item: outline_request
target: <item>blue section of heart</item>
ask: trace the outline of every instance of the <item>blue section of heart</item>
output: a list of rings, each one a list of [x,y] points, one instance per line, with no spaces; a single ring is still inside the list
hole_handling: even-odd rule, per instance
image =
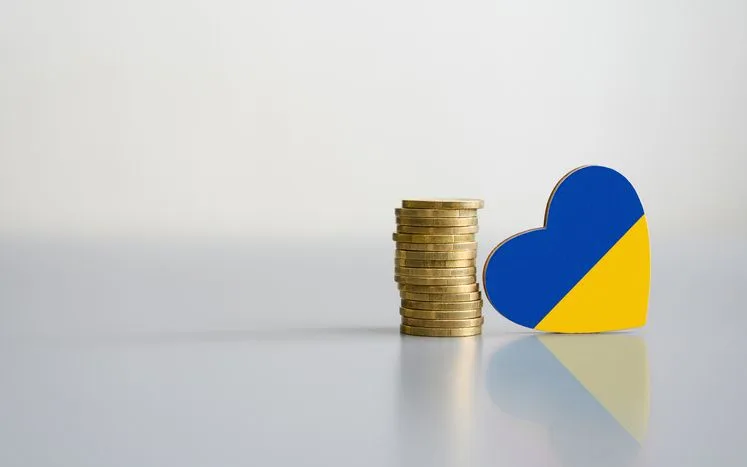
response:
[[[644,214],[642,205],[632,185],[618,172],[602,166],[587,166],[572,172],[560,182],[551,199],[545,229],[536,229],[513,237],[498,247],[487,261],[485,268],[484,289],[491,303],[501,314],[520,325],[534,328],[572,288],[628,230]]]

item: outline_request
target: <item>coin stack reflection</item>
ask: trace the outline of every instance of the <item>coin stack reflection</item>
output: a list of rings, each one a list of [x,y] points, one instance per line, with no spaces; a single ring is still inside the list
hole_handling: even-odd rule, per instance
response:
[[[392,236],[396,243],[395,258],[395,280],[398,284],[401,300],[401,333],[421,336],[444,337],[473,336],[481,333],[483,321],[482,312],[482,298],[476,279],[476,234],[478,230],[477,210],[483,207],[483,200],[402,200],[402,208],[395,210],[397,230]]]

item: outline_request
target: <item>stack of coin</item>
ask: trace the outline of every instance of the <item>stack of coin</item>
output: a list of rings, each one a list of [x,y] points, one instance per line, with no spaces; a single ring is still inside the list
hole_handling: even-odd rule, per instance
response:
[[[395,209],[397,230],[392,236],[396,243],[395,260],[395,280],[398,284],[401,300],[401,332],[410,335],[442,337],[473,336],[481,333],[483,318],[481,313],[482,299],[476,279],[476,244],[475,237],[478,230],[477,209],[483,208],[483,200],[402,200],[402,208]]]

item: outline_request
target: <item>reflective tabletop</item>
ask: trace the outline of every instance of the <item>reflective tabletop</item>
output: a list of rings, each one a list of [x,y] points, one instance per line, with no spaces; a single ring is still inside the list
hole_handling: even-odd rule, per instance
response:
[[[747,348],[742,337],[747,256],[740,240],[728,240],[716,250],[702,251],[671,242],[654,246],[650,320],[645,328],[631,332],[580,336],[531,333],[510,324],[486,304],[484,335],[470,338],[426,338],[400,335],[390,243],[243,246],[235,244],[165,245],[5,241],[0,248],[0,414],[0,466],[118,466],[349,465],[657,466],[746,465],[744,450],[747,382],[743,369]]]

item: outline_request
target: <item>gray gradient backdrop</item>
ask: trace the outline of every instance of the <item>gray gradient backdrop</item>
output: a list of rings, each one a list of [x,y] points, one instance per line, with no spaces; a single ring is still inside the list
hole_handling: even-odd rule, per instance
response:
[[[731,230],[744,233],[747,226],[740,204],[747,194],[743,179],[747,149],[747,4],[743,1],[470,1],[466,2],[234,1],[6,1],[0,9],[0,233],[49,236],[232,236],[240,238],[379,237],[396,201],[407,196],[469,196],[486,198],[482,232],[501,235],[535,225],[552,184],[566,171],[587,162],[615,166],[633,180],[646,204],[655,236]]]
[[[747,345],[744,340],[747,269],[747,187],[747,1],[344,1],[4,0],[0,7],[0,464],[4,467],[319,465],[696,466],[744,466]],[[526,393],[515,380],[488,380],[491,362],[511,357],[531,375],[532,362],[509,348],[532,348],[531,338],[486,306],[483,337],[438,340],[398,336],[397,292],[392,277],[393,210],[404,197],[482,197],[487,203],[480,216],[479,261],[504,237],[541,223],[548,194],[564,172],[585,163],[607,164],[625,173],[637,187],[649,217],[653,266],[649,325],[635,334],[646,344],[650,374],[650,432],[635,452],[622,452],[595,420],[572,405],[548,415],[542,398],[563,391],[567,401],[586,397],[544,378],[531,422],[513,415],[528,408],[493,404],[493,392]]]

